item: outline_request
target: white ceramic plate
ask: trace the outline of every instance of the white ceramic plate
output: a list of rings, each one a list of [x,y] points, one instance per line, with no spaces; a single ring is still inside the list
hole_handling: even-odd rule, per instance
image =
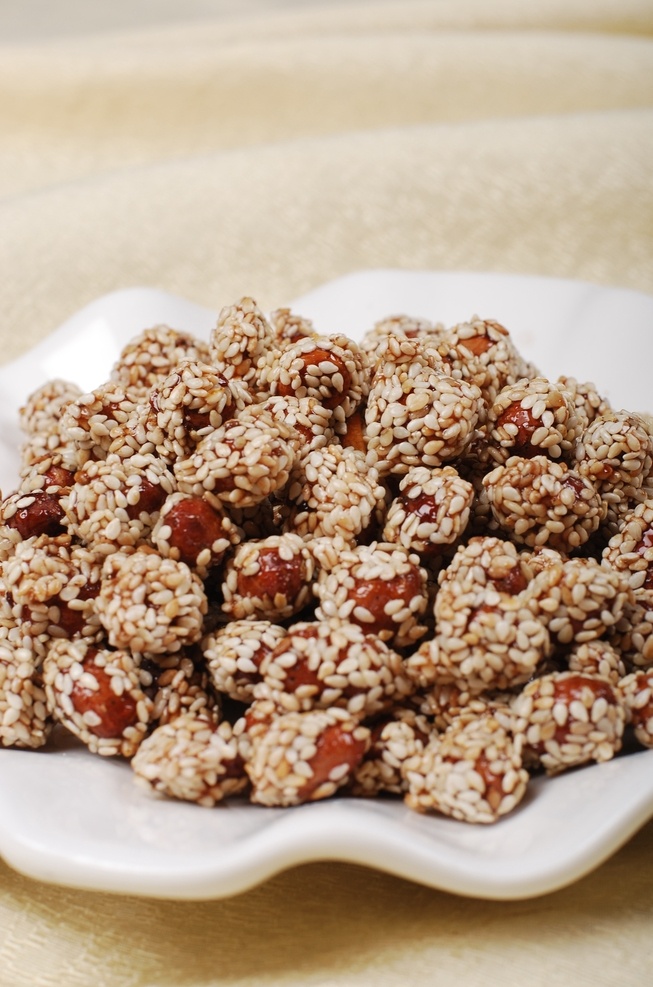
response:
[[[130,766],[92,756],[77,742],[60,732],[49,748],[39,752],[0,750],[0,852],[11,866],[35,878],[76,887],[153,896],[196,899],[228,896],[243,890],[292,865],[319,859],[347,860],[388,871],[412,880],[458,893],[497,899],[535,896],[565,886],[601,863],[653,815],[653,751],[642,751],[555,778],[534,780],[525,801],[512,815],[490,827],[475,827],[436,816],[420,816],[394,801],[337,799],[283,811],[235,803],[209,809],[168,801],[151,800],[134,786]],[[653,362],[653,297],[569,281],[483,274],[388,271],[360,272],[330,283],[292,303],[295,310],[312,318],[322,332],[342,331],[355,337],[384,315],[405,312],[453,324],[477,313],[507,325],[521,350],[548,375],[567,374],[594,381],[616,406],[651,411],[650,367]],[[207,336],[217,313],[151,289],[130,289],[99,298],[26,356],[0,370],[0,486],[7,493],[16,482],[17,408],[31,390],[52,376],[64,376],[89,389],[103,381],[120,346],[143,328],[162,322]]]

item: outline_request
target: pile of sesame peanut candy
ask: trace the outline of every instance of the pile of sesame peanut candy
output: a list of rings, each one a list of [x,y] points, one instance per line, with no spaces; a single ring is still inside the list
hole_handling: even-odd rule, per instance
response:
[[[551,774],[615,756],[628,744],[653,747],[653,431],[649,417],[613,409],[592,385],[567,377],[547,380],[519,354],[503,325],[477,317],[449,328],[403,314],[383,319],[356,343],[342,334],[318,334],[309,320],[285,308],[265,316],[250,297],[222,310],[208,343],[167,325],[147,329],[124,348],[105,383],[89,393],[64,380],[51,381],[30,395],[19,415],[24,437],[18,485],[0,503],[0,746],[30,748],[45,746],[55,725],[76,735],[93,753],[129,759],[137,782],[149,792],[211,806],[234,795],[264,806],[290,806],[335,795],[400,797],[411,807],[477,823],[493,822],[519,804],[534,773]]]

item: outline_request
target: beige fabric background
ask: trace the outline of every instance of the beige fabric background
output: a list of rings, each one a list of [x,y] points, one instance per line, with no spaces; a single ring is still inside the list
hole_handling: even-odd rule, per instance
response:
[[[267,0],[119,0],[110,4],[63,0],[5,0],[0,9],[0,361],[20,354],[87,301],[111,289],[137,284],[158,286],[217,308],[247,291],[269,308],[341,273],[376,266],[487,270],[573,277],[653,291],[653,6],[649,0],[386,0],[339,3]],[[218,985],[515,985],[645,987],[653,974],[653,826],[648,826],[604,866],[566,890],[530,902],[494,903],[457,898],[354,866],[323,863],[296,869],[232,900],[202,903],[158,902],[64,890],[27,880],[0,863],[0,985],[143,987]]]

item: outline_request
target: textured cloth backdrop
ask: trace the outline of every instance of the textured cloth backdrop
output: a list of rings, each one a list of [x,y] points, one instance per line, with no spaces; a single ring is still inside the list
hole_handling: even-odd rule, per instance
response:
[[[381,266],[519,272],[571,277],[653,291],[653,6],[649,0],[446,0],[336,4],[255,2],[189,3],[186,23],[175,24],[171,3],[161,4],[168,23],[155,23],[156,6],[137,2],[130,30],[127,0],[114,5],[115,19],[102,21],[102,7],[58,0],[47,6],[51,37],[44,37],[34,3],[11,0],[0,13],[0,359],[17,356],[96,295],[128,285],[158,286],[216,308],[250,292],[267,309],[349,270]],[[0,985],[179,987],[203,985],[515,985],[643,987],[653,974],[653,827],[649,825],[611,860],[575,886],[535,901],[495,903],[461,899],[345,864],[317,864],[296,869],[228,902],[168,903],[64,890],[27,880],[0,864]],[[25,16],[31,6],[36,11],[32,36]]]

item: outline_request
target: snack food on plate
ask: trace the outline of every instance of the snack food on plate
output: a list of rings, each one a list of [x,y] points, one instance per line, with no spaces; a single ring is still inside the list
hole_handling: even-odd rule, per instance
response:
[[[563,375],[549,381],[517,350],[506,326],[477,316],[448,328],[431,316],[396,313],[360,330],[360,344],[285,307],[265,315],[248,296],[222,309],[207,343],[180,327],[147,327],[123,348],[104,383],[87,394],[74,382],[51,380],[27,395],[19,419],[25,436],[16,484],[0,501],[0,747],[47,748],[53,729],[70,731],[94,754],[126,759],[145,793],[212,806],[232,798],[284,808],[329,797],[404,798],[408,807],[473,823],[493,823],[519,806],[534,773],[552,774],[619,755],[625,743],[653,747],[653,433],[646,415],[612,407],[594,384]]]

